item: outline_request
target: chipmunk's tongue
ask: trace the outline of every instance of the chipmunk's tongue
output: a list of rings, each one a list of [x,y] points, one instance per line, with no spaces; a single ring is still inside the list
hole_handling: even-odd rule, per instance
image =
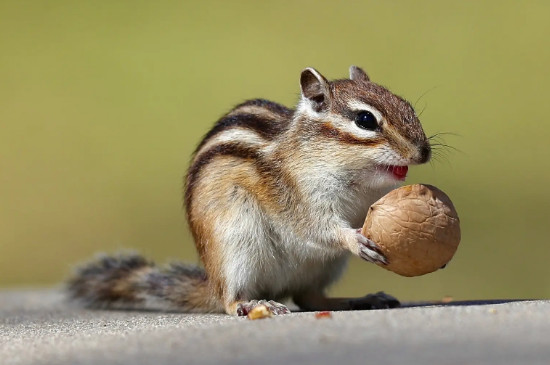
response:
[[[388,171],[393,174],[394,177],[399,180],[405,180],[408,170],[408,166],[388,166]]]

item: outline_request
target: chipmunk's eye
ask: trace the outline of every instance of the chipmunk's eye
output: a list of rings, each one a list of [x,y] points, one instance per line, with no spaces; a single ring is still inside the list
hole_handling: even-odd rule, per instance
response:
[[[360,127],[361,128],[373,131],[377,129],[378,127],[378,123],[375,116],[370,112],[368,111],[359,111],[356,116],[355,121],[356,125]]]

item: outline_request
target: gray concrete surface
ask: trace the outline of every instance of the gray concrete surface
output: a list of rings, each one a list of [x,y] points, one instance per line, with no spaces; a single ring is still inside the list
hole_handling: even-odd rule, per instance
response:
[[[550,301],[531,301],[496,303],[466,303],[450,306],[426,306],[374,311],[337,312],[329,319],[316,319],[314,313],[294,313],[289,315],[254,321],[222,315],[197,315],[151,312],[87,310],[65,302],[61,292],[54,290],[35,290],[31,291],[0,291],[0,364],[155,364],[437,364],[550,364]]]

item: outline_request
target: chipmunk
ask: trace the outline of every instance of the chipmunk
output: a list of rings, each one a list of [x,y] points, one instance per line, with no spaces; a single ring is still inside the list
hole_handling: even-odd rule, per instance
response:
[[[378,246],[359,233],[369,206],[405,179],[409,165],[425,163],[430,159],[431,147],[412,106],[405,100],[372,81],[360,67],[350,66],[350,79],[329,81],[314,68],[305,68],[300,77],[301,97],[295,110],[264,99],[249,100],[237,106],[219,120],[199,144],[192,159],[185,181],[185,204],[188,222],[205,269],[177,263],[161,268],[137,255],[103,257],[80,268],[69,283],[69,293],[94,307],[137,308],[192,312],[224,312],[234,315],[245,315],[258,305],[264,305],[274,314],[288,313],[289,309],[279,301],[290,297],[303,310],[341,310],[395,307],[400,304],[396,299],[381,292],[360,298],[327,298],[324,290],[340,276],[351,254],[370,262],[388,263]]]

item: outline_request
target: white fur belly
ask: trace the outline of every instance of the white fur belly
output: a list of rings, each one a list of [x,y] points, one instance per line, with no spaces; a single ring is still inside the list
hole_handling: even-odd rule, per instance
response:
[[[266,288],[268,293],[277,297],[283,295],[292,295],[309,291],[320,291],[338,278],[342,272],[347,262],[349,255],[346,251],[334,252],[328,252],[318,246],[314,246],[300,242],[285,242],[286,249],[283,255],[277,260],[277,264],[271,266],[273,269],[263,272],[262,284],[261,287]]]
[[[294,237],[288,237],[283,241],[279,239],[275,241],[272,235],[259,234],[253,242],[244,243],[241,236],[240,244],[232,245],[224,250],[224,270],[228,294],[232,297],[249,300],[254,299],[278,299],[307,291],[319,291],[338,278],[345,267],[349,254],[345,251],[329,251],[318,246],[297,241]],[[260,233],[257,229],[255,233]]]

